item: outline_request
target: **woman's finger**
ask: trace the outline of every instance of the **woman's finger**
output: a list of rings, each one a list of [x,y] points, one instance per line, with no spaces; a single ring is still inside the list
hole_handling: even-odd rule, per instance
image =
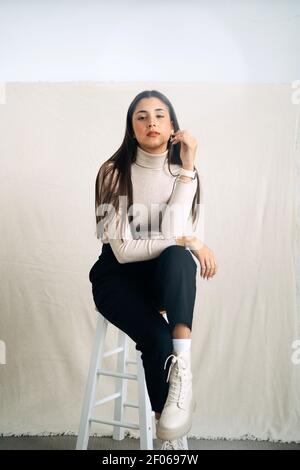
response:
[[[213,257],[214,263],[214,268],[213,275],[215,275],[217,271],[218,268],[215,257]]]
[[[211,268],[209,273],[209,277],[212,277],[214,275],[215,269],[215,262],[213,257],[212,256],[210,261],[211,265]]]
[[[213,259],[213,268],[211,272],[210,277],[212,277],[216,274],[217,270],[217,265],[214,257]]]
[[[211,268],[210,258],[207,256],[205,259],[206,268],[204,276],[204,278],[208,278],[209,273]]]
[[[173,137],[171,137],[171,141],[172,143],[176,143],[181,140],[184,136],[184,135],[183,131],[177,131],[174,135],[173,133]]]
[[[206,269],[206,267],[205,260],[203,256],[200,256],[201,274],[200,272],[201,277],[205,278],[204,277]]]

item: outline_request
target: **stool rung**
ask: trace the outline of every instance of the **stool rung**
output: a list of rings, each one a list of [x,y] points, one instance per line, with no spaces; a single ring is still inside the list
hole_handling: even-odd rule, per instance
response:
[[[136,365],[137,363],[137,361],[133,360],[126,360],[126,364],[132,364]]]
[[[139,405],[134,403],[128,402],[126,402],[122,405],[125,407],[139,408]]]
[[[95,407],[103,404],[107,402],[115,399],[120,397],[122,393],[118,392],[111,395],[105,397],[95,402],[93,406]]]
[[[116,399],[120,397],[121,395],[121,393],[119,392],[103,398],[99,400],[94,403],[93,407],[96,407],[108,402]],[[139,408],[139,405],[134,403],[128,402],[126,402],[122,405],[125,407]]]
[[[102,375],[115,377],[119,378],[123,378],[133,380],[137,380],[137,374],[122,373],[106,371],[101,369],[97,369],[97,375]]]
[[[102,354],[102,357],[107,357],[120,352],[124,351],[124,348],[122,347],[118,347],[107,351]]]
[[[128,428],[133,429],[140,429],[139,425],[132,423],[128,422],[124,422],[111,420],[112,421],[106,420],[102,420],[95,418],[90,418],[89,421],[92,422],[100,423],[110,425]]]

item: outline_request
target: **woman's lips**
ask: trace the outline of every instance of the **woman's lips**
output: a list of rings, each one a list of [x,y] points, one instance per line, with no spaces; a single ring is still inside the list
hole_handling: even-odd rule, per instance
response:
[[[158,133],[154,133],[156,134],[152,133],[147,135],[149,137],[156,137],[160,134]]]

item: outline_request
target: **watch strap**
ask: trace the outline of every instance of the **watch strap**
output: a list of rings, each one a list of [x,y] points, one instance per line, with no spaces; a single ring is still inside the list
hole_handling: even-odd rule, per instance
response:
[[[180,175],[190,177],[193,179],[195,179],[196,175],[196,170],[188,170],[181,168],[180,167],[179,176],[182,176]]]

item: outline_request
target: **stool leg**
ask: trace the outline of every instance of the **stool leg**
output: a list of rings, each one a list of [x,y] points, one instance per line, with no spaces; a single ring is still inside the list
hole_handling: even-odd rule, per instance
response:
[[[97,369],[101,367],[102,355],[108,322],[102,315],[98,314],[96,333],[94,338],[90,362],[88,375],[82,409],[79,430],[76,446],[76,450],[86,450],[88,445],[90,426],[90,419],[95,400],[95,394],[97,382]]]
[[[187,450],[189,449],[188,444],[187,435],[185,435],[185,437],[184,435],[182,439],[183,441],[183,448]]]
[[[153,450],[153,420],[152,416],[153,414],[151,405],[148,393],[145,379],[144,370],[143,364],[141,356],[141,351],[136,350],[137,365],[138,383],[138,391],[139,413],[140,439],[140,450]]]
[[[122,378],[116,378],[116,384],[115,391],[120,393],[120,397],[115,399],[114,408],[114,420],[119,421],[123,421],[124,413],[124,404],[127,399],[127,388],[128,384],[126,379]],[[127,373],[126,366],[126,361],[128,354],[128,338],[126,334],[121,330],[119,330],[118,337],[118,347],[122,347],[123,351],[118,353],[117,358],[117,372],[123,373]],[[125,431],[124,427],[117,426],[113,426],[113,439],[118,440],[124,439]]]

